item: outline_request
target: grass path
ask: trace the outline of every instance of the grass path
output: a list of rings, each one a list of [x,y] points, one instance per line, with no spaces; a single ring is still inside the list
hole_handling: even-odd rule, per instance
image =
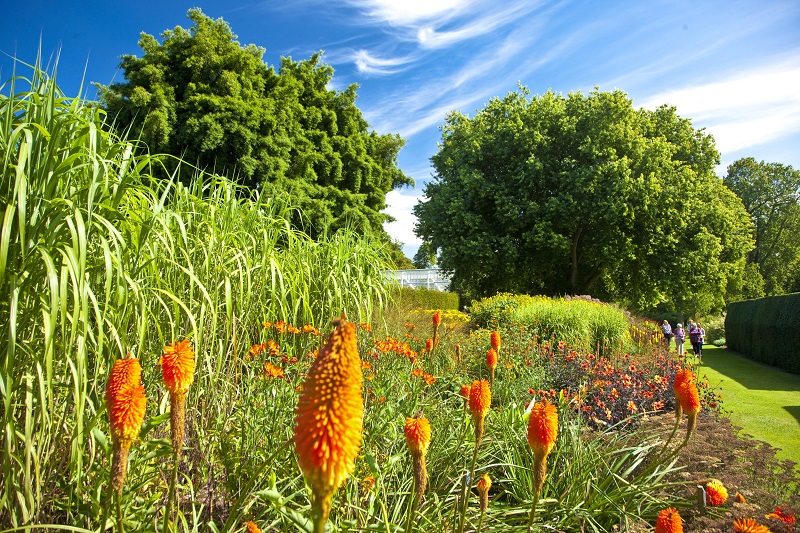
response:
[[[707,345],[703,349],[703,363],[698,369],[699,376],[707,375],[711,387],[720,387],[726,412],[734,424],[743,428],[742,432],[779,448],[778,458],[792,460],[800,464],[800,377],[748,359],[731,351]]]

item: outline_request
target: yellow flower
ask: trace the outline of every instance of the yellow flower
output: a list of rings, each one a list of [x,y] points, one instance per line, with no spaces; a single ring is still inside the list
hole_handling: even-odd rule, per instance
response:
[[[336,328],[312,364],[301,390],[295,417],[294,443],[301,469],[314,494],[313,508],[315,523],[324,525],[328,517],[332,495],[352,472],[354,468],[354,461],[361,446],[363,417],[361,360],[358,353],[355,326],[343,317],[335,322]]]

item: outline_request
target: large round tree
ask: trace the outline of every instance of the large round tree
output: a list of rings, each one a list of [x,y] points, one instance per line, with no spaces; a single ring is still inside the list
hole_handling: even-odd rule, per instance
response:
[[[438,153],[432,157],[436,176],[425,186],[425,200],[416,205],[417,233],[429,246],[438,249],[441,267],[452,272],[455,288],[469,299],[504,291],[538,294],[588,294],[626,303],[640,309],[650,309],[664,303],[692,313],[722,308],[726,298],[739,292],[746,254],[752,248],[751,223],[740,201],[713,172],[719,158],[712,138],[665,106],[654,111],[636,110],[623,91],[570,94],[566,97],[549,92],[532,98],[524,88],[492,101],[471,118],[454,111],[446,120]]]
[[[120,63],[127,81],[100,88],[107,110],[115,125],[143,143],[152,153],[172,154],[204,169],[224,174],[266,194],[289,192],[304,214],[294,221],[314,236],[346,226],[378,235],[389,241],[381,225],[390,218],[381,212],[386,206],[385,193],[399,186],[413,183],[395,164],[404,141],[397,135],[380,135],[370,130],[355,102],[357,85],[352,85],[343,91],[329,89],[333,68],[321,62],[320,53],[300,62],[284,57],[278,73],[262,61],[264,49],[251,44],[242,47],[224,19],[213,20],[196,8],[187,13],[194,25],[188,30],[179,26],[162,34],[162,42],[144,32],[139,41],[143,56],[125,55]]]

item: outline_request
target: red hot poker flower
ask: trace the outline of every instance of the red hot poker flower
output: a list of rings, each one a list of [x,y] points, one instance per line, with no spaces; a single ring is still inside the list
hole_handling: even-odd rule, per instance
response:
[[[141,366],[138,359],[130,358],[116,360],[111,370],[107,384],[105,394],[113,445],[112,468],[112,486],[117,492],[121,492],[126,476],[129,451],[133,441],[139,432],[145,415],[146,399],[143,386],[141,382]]]
[[[314,497],[312,508],[315,524],[324,528],[330,509],[330,502],[333,494],[354,469],[354,461],[361,446],[363,418],[362,387],[363,379],[354,323],[346,322],[344,317],[334,322],[336,328],[314,361],[302,386],[295,417],[294,443],[301,469],[312,490]]]

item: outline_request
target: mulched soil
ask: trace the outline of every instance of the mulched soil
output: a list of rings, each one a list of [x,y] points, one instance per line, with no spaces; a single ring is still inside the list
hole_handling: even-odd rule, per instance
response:
[[[740,428],[731,425],[730,421],[700,413],[697,429],[684,449],[680,451],[678,464],[687,466],[676,474],[675,480],[685,483],[685,497],[696,502],[697,485],[704,485],[711,477],[722,481],[729,493],[728,501],[718,507],[706,507],[704,513],[700,505],[692,509],[681,509],[680,513],[684,521],[684,531],[700,533],[733,532],[733,520],[741,518],[753,518],[760,524],[767,526],[774,533],[794,531],[800,532],[800,526],[791,527],[776,518],[767,519],[764,515],[772,513],[779,504],[782,510],[794,513],[800,509],[800,471],[792,461],[781,461],[775,457],[776,450],[768,444],[738,435]],[[649,423],[658,426],[667,434],[672,428],[675,419],[671,414],[652,418]],[[744,496],[745,503],[734,502],[737,492]],[[679,431],[685,431],[685,419]]]

